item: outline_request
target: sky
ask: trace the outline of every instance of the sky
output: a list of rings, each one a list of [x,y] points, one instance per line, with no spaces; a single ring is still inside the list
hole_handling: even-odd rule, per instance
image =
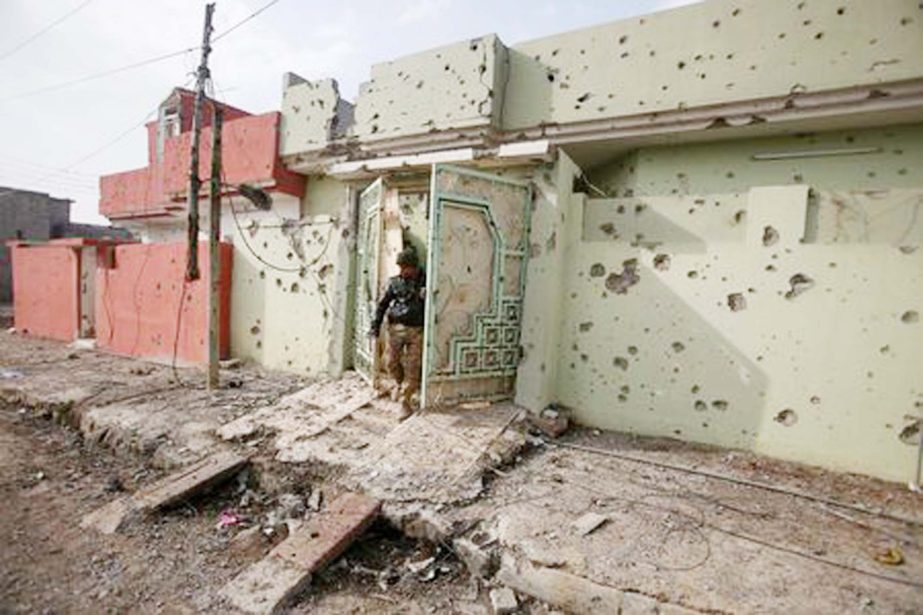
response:
[[[73,200],[72,219],[79,222],[108,223],[98,212],[98,176],[146,166],[146,134],[143,127],[173,87],[190,83],[199,58],[205,0],[0,0],[0,186],[34,190]],[[509,45],[570,30],[688,4],[694,0],[340,0],[334,3],[311,0],[280,0],[215,43],[209,62],[217,98],[256,114],[280,108],[283,74],[290,71],[309,79],[332,77],[339,81],[341,95],[353,101],[374,63],[493,32]],[[216,0],[214,29],[218,35],[268,4],[270,0]],[[191,48],[174,57],[103,77],[63,86],[81,78]]]

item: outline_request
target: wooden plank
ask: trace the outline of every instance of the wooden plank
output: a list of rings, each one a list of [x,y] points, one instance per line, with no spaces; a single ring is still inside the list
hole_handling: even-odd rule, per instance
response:
[[[150,486],[138,491],[132,498],[142,507],[150,510],[168,507],[184,500],[221,482],[236,473],[248,463],[248,459],[231,452],[219,452],[166,477]]]
[[[249,567],[227,584],[221,592],[236,608],[249,613],[275,613],[309,584],[312,575],[341,555],[355,539],[365,531],[378,515],[381,505],[379,501],[361,494],[347,493],[336,499],[325,511],[313,518],[276,547],[262,560]]]
[[[118,499],[101,508],[86,515],[81,521],[81,527],[96,530],[105,534],[112,534],[118,531],[134,520],[153,511],[171,506],[220,483],[235,474],[247,464],[249,460],[231,452],[220,452],[210,456],[160,480],[130,496]]]

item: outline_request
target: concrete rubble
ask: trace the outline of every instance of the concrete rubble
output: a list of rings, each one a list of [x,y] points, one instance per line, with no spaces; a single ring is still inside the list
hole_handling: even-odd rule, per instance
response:
[[[197,461],[231,477],[250,459],[250,478],[239,479],[234,498],[244,511],[255,500],[269,507],[228,539],[228,555],[249,565],[220,594],[237,609],[267,613],[290,600],[378,514],[407,536],[450,549],[481,588],[461,611],[528,612],[538,602],[574,613],[667,613],[770,610],[848,610],[868,599],[887,612],[912,612],[918,606],[923,574],[923,517],[917,496],[882,482],[774,461],[752,454],[574,428],[554,441],[529,435],[524,411],[511,404],[421,412],[398,423],[396,403],[376,397],[357,376],[311,382],[265,382],[246,365],[237,368],[243,387],[218,393],[219,405],[210,414],[181,404],[205,393],[169,383],[170,371],[159,366],[132,385],[125,374],[142,363],[85,352],[65,362],[71,373],[84,374],[77,391],[61,391],[60,356],[69,350],[6,335],[0,347],[3,369],[23,374],[0,382],[3,400],[76,426],[88,441],[111,447],[187,476]],[[181,489],[169,478],[132,496],[117,496],[84,525],[115,532],[140,509],[149,511],[190,495],[206,476],[202,474]],[[439,555],[427,553],[393,566],[425,582],[440,573]],[[331,515],[350,491],[364,502],[348,509],[366,512],[337,526]],[[900,547],[903,563],[887,567],[873,558],[891,546]],[[763,483],[817,494],[817,501],[758,487]],[[385,592],[394,568],[375,572]],[[186,382],[194,375],[184,370],[179,376]],[[156,502],[142,492],[162,494]]]

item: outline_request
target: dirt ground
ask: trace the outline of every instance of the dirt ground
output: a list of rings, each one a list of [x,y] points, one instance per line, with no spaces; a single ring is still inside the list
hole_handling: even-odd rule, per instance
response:
[[[249,366],[221,372],[226,386],[215,394],[201,388],[201,374],[0,332],[0,439],[0,613],[154,612],[158,613],[229,612],[218,590],[285,537],[289,525],[278,517],[286,496],[305,502],[319,490],[327,495],[345,489],[382,493],[388,520],[411,519],[424,505],[430,517],[410,535],[429,536],[432,542],[415,541],[380,521],[313,582],[289,609],[296,613],[489,613],[487,591],[501,583],[517,589],[522,613],[548,613],[552,602],[562,611],[648,613],[923,613],[923,497],[901,485],[708,446],[576,428],[554,443],[521,433],[526,427],[498,405],[496,421],[483,425],[461,410],[421,414],[399,425],[385,400],[356,404],[367,394],[353,377],[334,381],[310,381]],[[79,529],[82,516],[216,449],[230,447],[251,458],[251,468],[219,489],[110,537]],[[456,466],[486,472],[464,496],[405,503],[405,497],[430,493],[423,486],[451,477]],[[492,558],[491,581],[475,580],[456,556],[459,536],[477,543]],[[219,530],[218,518],[227,508],[240,514],[245,523]],[[512,435],[516,446],[498,455],[493,447]],[[602,520],[586,531],[578,529],[587,514]],[[903,561],[887,563],[890,549]],[[450,451],[467,453],[453,463]],[[636,607],[620,609],[629,598]]]
[[[80,517],[117,496],[121,490],[130,491],[156,477],[159,470],[88,445],[73,432],[7,405],[0,407],[0,550],[0,613],[91,613],[124,612],[178,613],[224,613],[229,611],[216,594],[227,581],[271,547],[272,540],[265,540],[255,549],[239,553],[232,544],[238,529],[220,530],[215,526],[221,511],[240,502],[239,486],[234,481],[220,490],[112,536],[101,536],[79,528]],[[320,575],[292,607],[292,613],[377,613],[486,612],[477,589],[452,553],[409,540],[382,524],[374,526],[332,567]],[[406,563],[434,557],[437,563],[423,574],[413,574]],[[263,512],[258,505],[248,511],[256,518]]]

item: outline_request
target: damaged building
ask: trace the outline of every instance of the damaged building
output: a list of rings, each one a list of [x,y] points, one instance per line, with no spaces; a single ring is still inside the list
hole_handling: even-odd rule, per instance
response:
[[[256,116],[226,105],[223,133],[223,340],[226,355],[309,376],[358,371],[373,381],[381,372],[381,350],[367,334],[375,304],[402,248],[413,245],[425,259],[428,278],[422,403],[435,406],[463,401],[509,399],[532,411],[560,403],[583,425],[719,445],[894,480],[907,480],[913,473],[923,394],[916,377],[923,346],[923,250],[921,165],[923,161],[923,18],[915,0],[780,3],[713,0],[699,4],[509,46],[493,34],[377,64],[354,102],[342,99],[335,80],[285,75],[280,111]],[[115,248],[96,280],[97,344],[121,354],[202,362],[206,354],[205,283],[183,281],[192,93],[178,88],[169,96],[149,130],[148,167],[102,177],[100,212],[142,240]],[[261,187],[273,200],[265,211],[241,196],[242,185]],[[210,107],[207,103],[200,176],[208,178]]]

